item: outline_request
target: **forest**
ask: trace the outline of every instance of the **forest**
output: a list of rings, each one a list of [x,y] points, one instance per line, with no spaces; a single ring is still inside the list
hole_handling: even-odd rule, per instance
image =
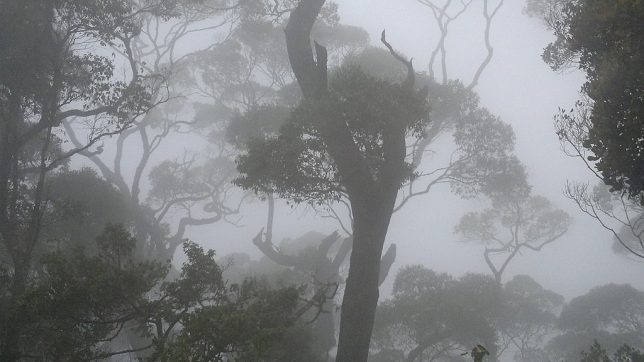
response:
[[[644,362],[644,197],[644,0],[0,0],[0,362],[32,361],[465,362]]]

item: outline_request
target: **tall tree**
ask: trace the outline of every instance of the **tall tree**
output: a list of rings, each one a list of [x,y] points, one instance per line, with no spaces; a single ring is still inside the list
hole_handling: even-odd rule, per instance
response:
[[[318,61],[314,60],[309,40],[311,29],[324,1],[302,1],[292,13],[286,31],[289,57],[304,96],[304,103],[293,116],[293,121],[284,126],[275,146],[283,142],[296,141],[291,146],[302,147],[312,146],[309,158],[313,163],[305,176],[304,189],[284,179],[272,179],[282,194],[290,193],[293,198],[328,199],[336,197],[343,187],[349,195],[354,213],[354,242],[342,311],[337,361],[366,361],[375,308],[378,297],[378,284],[381,252],[397,191],[403,179],[408,177],[405,171],[405,134],[413,127],[422,123],[428,111],[423,94],[414,90],[414,73],[409,62],[408,82],[401,86],[395,86],[374,79],[355,69],[347,69],[333,80],[328,88],[326,49],[317,45]],[[386,102],[367,114],[355,112],[373,96]],[[257,177],[252,170],[265,160],[250,163],[243,158],[240,169],[252,177]],[[302,132],[317,136],[318,140],[297,139]],[[330,158],[316,159],[315,152],[328,152]],[[281,166],[289,168],[293,161],[286,149],[288,159]],[[361,95],[358,89],[369,89],[375,92],[370,95]],[[310,183],[311,188],[305,184],[316,179],[321,171],[323,177],[317,183]],[[405,113],[394,100],[406,104],[408,108]],[[252,179],[248,177],[241,181],[252,187]],[[286,170],[275,169],[268,171],[274,175]],[[360,139],[354,139],[358,132],[365,132]],[[256,155],[251,145],[249,155]],[[324,179],[324,173],[332,177]]]
[[[325,1],[300,1],[292,13],[286,28],[286,41],[290,62],[303,95],[303,101],[291,114],[276,135],[252,139],[247,145],[247,154],[238,159],[238,169],[243,173],[236,183],[260,193],[273,192],[297,202],[321,203],[345,200],[352,218],[353,247],[342,309],[337,360],[366,361],[378,292],[379,272],[383,245],[392,212],[413,197],[428,192],[432,186],[442,182],[453,182],[455,189],[463,194],[470,194],[493,185],[485,180],[513,170],[516,160],[510,154],[513,144],[510,128],[478,106],[477,97],[456,82],[437,88],[444,93],[461,95],[455,105],[447,101],[460,116],[454,124],[449,116],[427,123],[428,109],[426,91],[415,88],[416,76],[412,64],[393,50],[383,35],[382,41],[398,64],[402,66],[403,79],[401,84],[377,78],[364,72],[358,65],[349,62],[335,72],[328,72],[327,49],[319,44],[315,45],[315,57],[310,43],[311,29]],[[424,174],[418,170],[428,144],[446,129],[452,130],[457,147],[448,166],[429,173],[434,178],[421,190],[414,189],[411,181]],[[398,189],[404,185],[410,186],[407,193],[398,199]],[[478,136],[491,140],[482,148]]]
[[[138,20],[141,13],[163,10],[159,3],[147,2],[145,7],[135,10],[129,1],[113,0],[105,2],[67,1],[54,2],[37,0],[21,1],[7,0],[2,2],[0,51],[4,55],[0,61],[0,219],[0,239],[10,258],[11,284],[9,306],[13,305],[26,290],[33,261],[33,252],[41,238],[42,224],[47,208],[47,174],[63,165],[71,156],[89,148],[107,136],[119,133],[131,122],[151,107],[150,90],[164,81],[162,77],[141,71],[131,52],[132,39],[139,31]],[[0,334],[0,352],[3,360],[12,361],[18,358],[16,338],[20,332],[20,324],[9,314],[3,315]],[[64,136],[60,124],[71,118],[83,118],[85,142],[71,149],[61,147]],[[88,52],[88,46],[94,46],[108,54],[112,47],[120,49],[125,55],[125,73],[121,78],[115,71],[117,65],[114,59],[99,52]]]

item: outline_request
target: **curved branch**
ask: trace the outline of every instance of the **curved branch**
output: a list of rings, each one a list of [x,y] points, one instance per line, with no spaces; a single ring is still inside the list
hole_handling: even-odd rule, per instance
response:
[[[279,265],[287,267],[302,268],[306,268],[307,264],[302,262],[300,258],[290,255],[284,254],[278,251],[272,242],[272,240],[267,237],[267,233],[264,233],[264,228],[262,228],[258,234],[253,238],[253,244],[267,257],[272,261]]]
[[[383,30],[381,34],[381,42],[386,46],[393,57],[405,65],[407,69],[407,76],[403,84],[405,88],[412,90],[414,86],[415,80],[415,72],[412,63],[413,59],[408,60],[396,52],[391,45],[387,42],[385,30]]]
[[[488,0],[484,0],[484,16],[486,21],[485,36],[484,36],[487,53],[485,59],[479,66],[471,82],[467,87],[467,89],[472,89],[477,85],[481,75],[490,62],[493,56],[494,50],[491,44],[490,37],[490,32],[493,19],[496,15],[504,3],[504,0],[500,0],[496,7],[489,14],[488,5]]]

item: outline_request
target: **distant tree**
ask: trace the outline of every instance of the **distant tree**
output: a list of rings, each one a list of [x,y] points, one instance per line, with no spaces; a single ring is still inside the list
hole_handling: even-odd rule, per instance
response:
[[[588,352],[582,350],[582,358],[581,362],[610,362],[610,359],[605,351],[595,339],[593,344],[590,348]]]
[[[565,195],[576,203],[581,211],[597,221],[601,226],[613,235],[613,252],[634,257],[639,260],[644,259],[644,209],[641,203],[620,192],[611,192],[608,186],[601,183],[591,187],[587,184],[574,182],[567,182],[565,190]]]
[[[438,56],[440,55],[440,70],[443,84],[447,84],[449,77],[447,59],[447,48],[446,43],[449,32],[449,26],[471,8],[472,8],[473,0],[456,1],[450,0],[441,1],[431,0],[417,0],[417,2],[425,6],[430,10],[436,24],[440,33],[440,37],[432,50],[428,67],[429,75],[433,80],[435,77],[435,64]],[[482,12],[485,20],[484,35],[485,48],[486,52],[485,57],[478,66],[471,80],[467,85],[467,89],[473,89],[477,85],[482,74],[492,59],[494,52],[490,34],[494,19],[504,4],[505,0],[482,0]]]
[[[517,351],[514,356],[514,361],[529,362],[536,362],[548,360],[547,353],[544,347],[547,341],[557,330],[557,319],[559,311],[564,303],[564,298],[555,292],[545,289],[530,277],[525,275],[518,275],[505,284],[503,290],[503,304],[497,320],[496,327],[499,334],[500,344],[502,349],[512,346]]]
[[[619,362],[640,362],[644,361],[644,354],[633,348],[627,345],[621,346],[615,353],[613,359],[609,358],[607,353],[595,339],[595,341],[588,351],[583,351],[582,354],[583,357],[581,362],[612,362],[610,361]]]
[[[593,344],[588,351],[583,351],[582,354],[583,357],[581,362],[612,362],[610,361],[619,362],[640,362],[644,361],[644,354],[633,348],[627,345],[621,346],[615,353],[612,359],[609,356],[605,349],[603,349],[599,343],[595,340]]]
[[[485,243],[484,258],[496,281],[501,285],[503,275],[511,261],[523,250],[541,251],[542,248],[563,236],[568,229],[571,219],[564,211],[557,209],[544,197],[530,195],[529,191],[522,188],[517,190],[492,196],[492,207],[480,212],[471,212],[463,216],[454,230],[468,241],[477,241]]]
[[[388,361],[419,361],[428,359],[451,358],[450,360],[463,360],[463,351],[468,351],[477,344],[484,345],[496,355],[496,345],[495,318],[502,302],[498,285],[489,277],[472,274],[456,279],[446,274],[439,274],[420,266],[408,266],[401,269],[396,276],[392,297],[379,305],[376,320],[372,345],[373,355],[370,359]]]
[[[548,348],[555,357],[570,360],[578,359],[581,352],[595,340],[612,353],[624,344],[635,346],[640,346],[644,341],[644,293],[628,285],[609,284],[591,289],[587,294],[573,299],[564,308],[560,315],[558,325],[562,333],[549,342]]]
[[[151,99],[164,101],[140,118],[131,121],[127,129],[119,133],[115,140],[107,144],[114,152],[87,149],[79,153],[89,160],[105,179],[120,191],[132,210],[132,226],[140,243],[136,252],[143,258],[152,258],[164,261],[172,258],[189,228],[211,224],[225,220],[238,212],[238,200],[231,201],[229,181],[236,171],[227,151],[216,144],[207,147],[210,133],[223,121],[206,122],[199,116],[206,104],[195,104],[195,83],[189,74],[196,55],[218,47],[220,42],[203,42],[203,47],[195,47],[194,36],[226,39],[238,29],[240,23],[254,17],[265,15],[264,5],[261,1],[244,3],[226,0],[197,1],[182,0],[170,2],[164,1],[162,11],[141,13],[139,31],[132,39],[131,51],[134,61],[146,72],[164,75],[165,83],[151,91]],[[198,156],[191,147],[181,155],[166,159],[159,157],[170,141],[187,135],[193,138],[191,143],[209,149]],[[71,143],[78,147],[82,142],[83,134],[79,120],[71,119],[63,124]],[[147,3],[143,1],[132,1],[138,9],[144,9]],[[127,55],[120,49],[114,49],[115,53],[122,56]]]
[[[476,275],[470,275],[457,279],[445,274],[439,274],[419,266],[401,268],[396,279],[392,298],[381,303],[378,309],[372,347],[374,360],[413,361],[429,358],[450,358],[454,360],[462,360],[463,351],[467,351],[477,344],[484,345],[489,354],[488,358],[495,360],[511,346],[517,352],[514,357],[517,361],[542,361],[548,358],[544,349],[546,340],[556,331],[557,313],[563,302],[563,297],[542,287],[528,276],[517,276],[501,288],[492,278]]]

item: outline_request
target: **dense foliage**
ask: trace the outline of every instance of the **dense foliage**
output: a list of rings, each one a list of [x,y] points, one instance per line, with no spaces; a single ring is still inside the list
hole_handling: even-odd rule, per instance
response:
[[[589,108],[582,121],[574,112],[563,112],[561,121],[567,123],[585,123],[588,129],[582,146],[592,152],[587,159],[594,162],[604,182],[614,190],[626,192],[632,197],[639,197],[644,188],[642,153],[643,146],[641,122],[644,115],[643,103],[644,95],[644,71],[641,66],[644,61],[644,5],[641,1],[573,0],[562,6],[563,13],[553,24],[558,39],[546,48],[543,56],[545,61],[556,70],[573,63],[586,74],[587,81],[581,90],[588,100],[580,102],[580,106]]]
[[[117,355],[144,351],[149,361],[214,361],[232,357],[242,360],[281,360],[280,354],[284,352],[279,346],[306,306],[300,303],[300,289],[291,286],[273,290],[259,280],[246,279],[237,284],[227,284],[222,277],[222,271],[215,261],[213,251],[205,251],[194,243],[184,243],[184,250],[188,260],[183,265],[177,278],[167,281],[168,265],[157,262],[138,262],[133,256],[136,240],[121,226],[109,225],[96,240],[97,253],[93,254],[80,248],[74,248],[68,256],[58,251],[47,255],[42,262],[43,274],[28,285],[26,292],[9,308],[2,310],[3,317],[20,321],[21,331],[18,340],[21,359],[37,356],[46,360],[89,360]],[[149,344],[137,348],[122,339],[127,328],[136,335],[152,337]],[[0,303],[5,306],[9,296],[6,290],[1,290]]]
[[[337,4],[321,0],[0,0],[0,361],[79,361],[118,358],[146,361],[339,361],[497,360],[511,353],[516,361],[641,361],[643,355],[633,347],[644,345],[644,293],[628,285],[605,284],[569,301],[522,274],[504,282],[509,263],[524,250],[538,251],[565,235],[571,218],[545,198],[532,193],[525,169],[514,154],[513,128],[483,107],[474,89],[493,54],[489,30],[504,1],[482,1],[486,55],[469,84],[448,77],[445,48],[449,25],[477,2],[418,0],[432,12],[441,33],[426,72],[420,72],[381,35],[382,48],[372,47],[365,29],[340,24]],[[540,17],[557,37],[542,56],[556,70],[575,64],[588,76],[578,108],[557,116],[558,134],[611,189],[612,193],[567,189],[583,211],[601,221],[603,216],[621,223],[621,230],[603,224],[623,247],[642,258],[644,207],[644,174],[642,129],[644,2],[636,0],[527,0],[526,13]],[[484,258],[493,274],[452,276],[417,265],[400,268],[390,297],[379,303],[379,290],[396,258],[396,245],[386,239],[392,215],[412,199],[446,183],[454,194],[467,199],[485,196],[490,208],[466,214],[455,229],[462,237],[485,244]],[[239,253],[231,260],[215,261],[215,254],[184,238],[189,228],[224,222],[236,224],[253,191],[268,204],[268,223],[251,242],[265,255],[258,263]],[[272,239],[276,203],[282,198],[292,205],[304,203],[323,216],[337,220],[347,237],[311,233],[277,245]],[[435,79],[435,63],[441,58],[442,82]],[[171,263],[178,249],[186,259],[182,265]],[[172,147],[191,142],[181,155]]]

